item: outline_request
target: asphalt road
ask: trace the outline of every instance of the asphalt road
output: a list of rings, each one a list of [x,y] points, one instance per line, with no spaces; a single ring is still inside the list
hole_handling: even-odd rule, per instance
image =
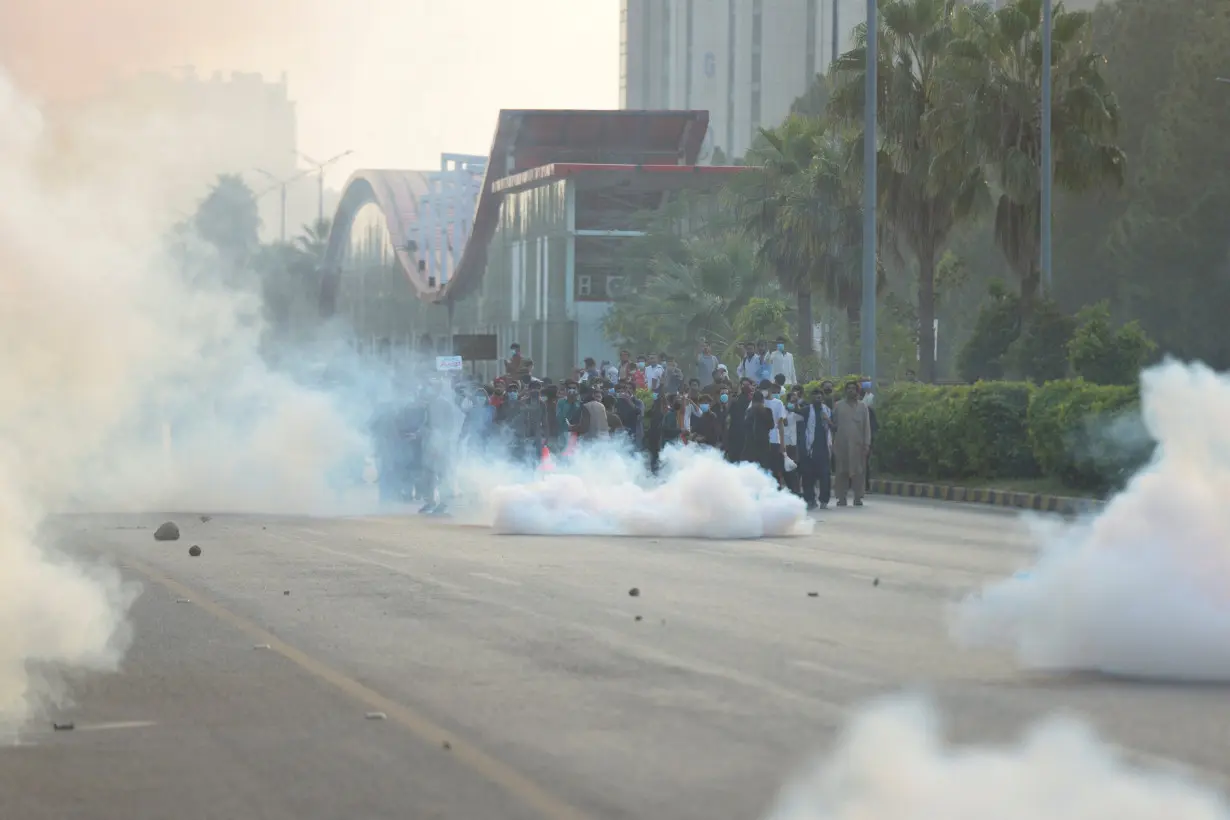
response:
[[[22,746],[0,750],[0,817],[28,819],[404,820],[408,818],[651,818],[666,820],[757,818],[792,771],[830,743],[849,712],[879,694],[921,687],[935,695],[964,739],[1004,739],[1036,716],[1060,710],[1086,714],[1112,741],[1147,754],[1183,761],[1212,778],[1230,772],[1230,701],[1221,687],[1159,686],[1084,678],[1037,678],[1018,674],[1006,657],[957,651],[943,635],[943,604],[982,580],[1026,565],[1031,545],[1019,518],[997,511],[872,498],[866,508],[828,512],[813,537],[752,542],[498,536],[485,529],[417,517],[333,520],[177,515],[185,536],[176,543],[154,543],[151,530],[166,516],[67,518],[56,525],[65,549],[110,556],[146,588],[132,612],[136,643],[119,675],[77,678],[74,705],[58,716],[76,723],[69,733],[34,726]]]

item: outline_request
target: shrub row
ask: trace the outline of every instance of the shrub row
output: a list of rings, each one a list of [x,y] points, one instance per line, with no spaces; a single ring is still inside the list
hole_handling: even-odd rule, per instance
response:
[[[1038,387],[1028,382],[980,382],[969,386],[894,385],[876,396],[878,431],[873,457],[880,472],[936,481],[967,481],[971,479],[1031,478],[1043,475],[1054,477],[1073,489],[1103,492],[1118,487],[1151,457],[1153,445],[1140,420],[1138,387],[1096,385],[1079,379],[1052,381]]]

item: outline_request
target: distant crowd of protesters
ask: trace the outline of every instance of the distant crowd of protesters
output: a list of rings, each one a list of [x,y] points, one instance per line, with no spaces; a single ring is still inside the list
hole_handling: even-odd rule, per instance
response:
[[[423,504],[423,512],[441,514],[447,510],[449,468],[461,451],[490,453],[493,446],[513,461],[533,465],[547,458],[566,456],[587,441],[622,438],[658,472],[662,450],[674,444],[718,449],[729,462],[753,462],[775,478],[780,487],[803,497],[809,509],[826,508],[835,494],[837,506],[863,505],[875,419],[868,383],[851,380],[838,392],[834,381],[824,381],[806,396],[783,338],[771,348],[766,341],[746,345],[733,377],[705,343],[701,345],[687,375],[676,358],[663,353],[635,355],[624,349],[616,363],[586,359],[569,379],[538,378],[532,361],[514,343],[502,365],[503,375],[486,384],[439,379],[418,389],[406,406],[384,408],[374,421],[382,499]]]

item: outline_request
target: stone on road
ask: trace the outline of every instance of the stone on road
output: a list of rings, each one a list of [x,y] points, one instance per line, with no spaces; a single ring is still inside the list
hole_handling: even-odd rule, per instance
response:
[[[116,527],[157,521],[79,517],[58,522],[65,550],[104,549],[146,586],[133,611],[135,643],[119,675],[78,675],[72,680],[75,706],[59,720],[130,727],[94,732],[32,731],[26,745],[0,750],[0,817],[113,820],[141,817],[401,820],[406,817],[713,820],[760,817],[784,781],[830,743],[849,713],[877,695],[923,686],[940,700],[960,740],[1005,740],[1038,716],[1058,711],[1084,713],[1114,742],[1219,774],[1230,770],[1230,736],[1219,729],[1230,710],[1218,688],[1146,686],[1116,680],[1022,676],[1007,657],[964,652],[949,644],[944,629],[944,604],[991,577],[1008,576],[1028,564],[1033,549],[1019,518],[999,511],[874,498],[863,510],[828,513],[811,537],[756,541],[515,537],[416,516],[342,520],[258,519],[216,515],[211,561],[191,562],[147,548],[139,531]],[[653,591],[628,612],[628,577],[653,580]]]

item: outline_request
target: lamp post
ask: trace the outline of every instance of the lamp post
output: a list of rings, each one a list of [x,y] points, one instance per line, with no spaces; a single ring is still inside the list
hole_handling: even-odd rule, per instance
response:
[[[1042,71],[1041,94],[1042,98],[1041,151],[1042,178],[1041,183],[1041,274],[1044,294],[1050,295],[1052,290],[1052,190],[1053,184],[1052,127],[1052,0],[1043,0],[1042,15],[1043,38],[1042,47]]]
[[[878,13],[877,0],[867,0],[864,130],[864,204],[862,270],[861,345],[861,367],[864,377],[874,382],[876,375],[876,315],[877,251],[877,117],[878,85]]]
[[[255,168],[254,170],[268,178],[280,189],[280,241],[284,244],[287,240],[287,224],[286,213],[288,185],[306,176],[310,172],[304,171],[287,178],[281,178],[262,168]]]
[[[300,153],[299,155],[312,166],[318,174],[318,222],[324,222],[324,216],[323,204],[324,194],[324,175],[325,169],[353,153],[353,150],[348,150],[322,162],[318,161],[305,154]]]

